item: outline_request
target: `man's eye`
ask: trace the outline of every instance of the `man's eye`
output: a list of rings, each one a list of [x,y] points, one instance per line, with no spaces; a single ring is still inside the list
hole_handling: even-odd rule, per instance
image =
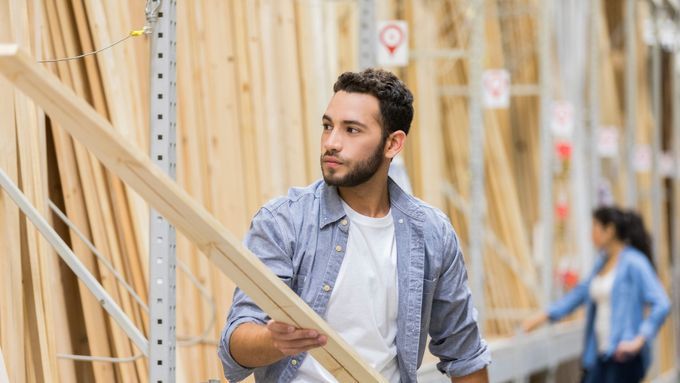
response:
[[[331,130],[332,128],[331,126],[327,124],[323,124],[322,127],[323,130]]]
[[[360,131],[357,129],[352,127],[348,127],[350,128],[347,128],[347,132],[352,133],[357,133]]]

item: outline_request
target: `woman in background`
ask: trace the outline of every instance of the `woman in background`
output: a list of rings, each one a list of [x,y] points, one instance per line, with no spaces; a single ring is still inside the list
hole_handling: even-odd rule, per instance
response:
[[[640,216],[632,211],[625,211],[615,207],[601,207],[593,212],[593,241],[600,254],[589,276],[562,298],[551,305],[549,309],[526,320],[523,324],[524,331],[532,331],[548,321],[557,321],[570,313],[584,303],[587,308],[585,340],[582,362],[585,372],[583,383],[612,383],[641,382],[651,361],[650,344],[664,321],[670,309],[670,302],[654,270],[651,255],[651,241]],[[644,316],[647,305],[650,309],[648,315]]]

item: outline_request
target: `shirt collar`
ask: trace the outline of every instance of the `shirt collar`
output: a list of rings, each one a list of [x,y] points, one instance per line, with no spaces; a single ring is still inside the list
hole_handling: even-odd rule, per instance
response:
[[[321,228],[323,228],[329,224],[337,221],[346,216],[341,200],[336,187],[327,185],[324,181],[321,181],[317,194],[320,198]],[[391,177],[388,177],[388,185],[391,207],[397,209],[406,215],[419,221],[424,220],[424,214],[416,199],[405,192],[393,181]]]

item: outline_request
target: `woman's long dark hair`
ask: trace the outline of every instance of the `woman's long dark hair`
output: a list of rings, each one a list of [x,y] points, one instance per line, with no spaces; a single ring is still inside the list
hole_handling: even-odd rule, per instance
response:
[[[593,217],[604,226],[613,224],[615,229],[616,237],[620,240],[626,243],[640,251],[649,259],[650,263],[654,266],[651,248],[651,238],[649,234],[646,230],[641,216],[632,210],[625,210],[611,206],[597,208],[593,213]]]

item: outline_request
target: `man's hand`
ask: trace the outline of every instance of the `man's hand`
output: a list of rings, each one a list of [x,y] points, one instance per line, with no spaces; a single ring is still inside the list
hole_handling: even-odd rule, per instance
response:
[[[287,356],[295,355],[326,344],[328,337],[310,329],[301,329],[285,323],[271,320],[265,325],[250,323],[244,323],[238,326],[231,335],[229,351],[236,362],[245,367],[252,368],[270,365]]]
[[[457,377],[451,377],[451,383],[488,383],[489,381],[487,369],[486,367],[473,373],[468,375]]]
[[[614,360],[618,362],[624,362],[632,358],[638,354],[641,350],[645,343],[645,337],[639,336],[634,339],[629,341],[621,341],[618,346],[614,354]]]
[[[311,349],[324,346],[327,341],[327,337],[319,333],[315,330],[297,328],[291,325],[281,322],[270,320],[265,327],[270,331],[273,346],[284,355],[290,356],[305,352]]]

